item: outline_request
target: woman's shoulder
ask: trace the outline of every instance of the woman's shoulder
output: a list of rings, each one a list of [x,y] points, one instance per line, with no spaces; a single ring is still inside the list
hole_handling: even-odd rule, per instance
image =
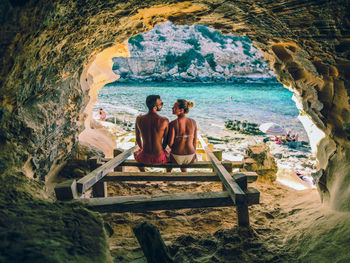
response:
[[[187,118],[190,122],[195,123],[197,122],[192,118]]]

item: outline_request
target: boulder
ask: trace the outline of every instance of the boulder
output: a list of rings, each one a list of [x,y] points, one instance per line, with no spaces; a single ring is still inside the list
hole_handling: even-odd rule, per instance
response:
[[[91,171],[88,164],[87,160],[94,156],[98,156],[102,158],[105,157],[104,153],[95,147],[89,144],[85,143],[78,143],[72,151],[71,156],[66,162],[66,163],[62,168],[59,173],[60,176],[66,178],[81,178],[87,174]]]
[[[278,176],[276,176],[278,169],[277,164],[273,156],[270,152],[269,148],[266,144],[260,143],[262,144],[250,145],[246,151],[244,161],[245,163],[243,168],[248,171],[254,171],[259,175],[258,180],[265,182],[274,182]]]

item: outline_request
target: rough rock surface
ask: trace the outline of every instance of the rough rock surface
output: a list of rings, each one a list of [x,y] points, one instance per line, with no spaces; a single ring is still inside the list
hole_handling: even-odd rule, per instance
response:
[[[275,81],[276,77],[263,57],[262,53],[252,45],[251,41],[246,37],[236,36],[232,34],[222,35],[219,31],[202,25],[186,26],[177,26],[168,21],[163,24],[155,26],[152,30],[130,38],[128,42],[128,47],[130,51],[130,57],[126,58],[122,57],[117,57],[113,58],[113,69],[116,74],[121,76],[118,82],[127,81],[187,81],[216,82],[252,82]]]
[[[45,1],[16,1],[2,0],[0,4],[0,104],[0,170],[2,181],[12,179],[1,192],[5,192],[2,206],[10,208],[11,204],[25,202],[26,194],[14,199],[4,198],[18,182],[15,178],[27,177],[45,180],[53,173],[70,152],[78,135],[87,123],[91,106],[102,86],[117,79],[112,70],[112,57],[129,55],[123,42],[131,37],[149,30],[158,24],[169,20],[175,24],[185,25],[204,24],[225,33],[248,36],[256,47],[260,49],[281,82],[293,92],[303,115],[311,120],[325,135],[319,143],[317,155],[319,171],[315,176],[321,196],[331,207],[340,210],[350,211],[350,135],[348,127],[350,122],[349,92],[350,74],[349,42],[350,28],[350,2],[341,0],[327,1],[274,1],[260,0],[234,1],[211,0],[188,2],[167,1],[163,0],[151,1],[132,0],[127,2],[107,0],[82,1],[61,0]],[[40,205],[33,205],[29,216],[34,218],[41,210]],[[9,220],[0,226],[10,230],[16,225],[14,220]],[[47,243],[50,238],[50,233],[40,237],[40,242]],[[71,233],[67,231],[60,236],[63,244]],[[13,215],[21,215],[20,206],[15,205],[18,209],[13,210]],[[34,193],[33,187],[28,182],[25,189]],[[67,214],[73,217],[83,211],[72,211]],[[57,217],[62,213],[57,209],[52,216]],[[55,226],[55,221],[49,221],[46,226]],[[75,229],[85,229],[78,222]],[[38,230],[46,233],[42,225]],[[88,212],[85,217],[94,218]],[[16,233],[11,237],[21,238]],[[76,262],[85,259],[82,255]],[[107,257],[101,256],[101,262]],[[32,243],[27,239],[27,245]]]
[[[267,145],[263,143],[260,144],[250,145],[246,151],[245,156],[245,162],[244,169],[248,171],[254,171],[259,175],[258,180],[265,182],[274,182],[277,176],[276,176],[278,169],[277,164]]]

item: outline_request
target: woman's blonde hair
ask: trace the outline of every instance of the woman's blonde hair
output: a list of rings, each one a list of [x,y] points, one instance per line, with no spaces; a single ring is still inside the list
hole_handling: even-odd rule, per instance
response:
[[[194,107],[194,102],[187,100],[183,99],[178,99],[177,101],[179,110],[180,109],[184,109],[184,113],[186,114],[188,113],[190,108]]]

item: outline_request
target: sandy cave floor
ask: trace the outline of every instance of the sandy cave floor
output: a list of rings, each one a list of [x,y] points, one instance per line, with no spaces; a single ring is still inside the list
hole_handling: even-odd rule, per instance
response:
[[[157,227],[175,262],[292,262],[350,262],[350,239],[350,213],[342,213],[331,210],[322,204],[316,189],[294,190],[277,181],[271,184],[256,182],[248,185],[254,187],[260,191],[260,204],[249,207],[251,229],[237,228],[237,216],[235,207],[173,210],[148,212],[144,213],[110,213],[102,214],[105,222],[113,228],[114,233],[109,239],[111,253],[115,262],[141,263],[147,261],[131,228],[144,221],[151,223]],[[131,182],[129,183],[108,183],[108,196],[151,195],[171,193],[221,191],[221,183],[198,182],[188,183],[180,182],[160,183]],[[276,159],[279,169],[278,178],[287,177],[289,181],[300,181],[295,174],[295,170],[299,170],[305,175],[309,175],[314,171],[315,159],[306,148],[291,149],[287,147],[269,143],[272,155],[280,154],[280,159]],[[217,137],[225,140],[225,143],[215,144],[215,148],[224,150],[223,157],[228,160],[233,156],[243,155],[248,145],[258,143],[262,138],[229,133],[229,138],[226,131]],[[126,150],[135,144],[127,135],[120,137],[126,131],[120,129],[111,133],[126,140]],[[136,168],[127,167],[127,171],[135,171]],[[100,133],[97,137],[106,136]],[[117,146],[122,146],[117,140]]]
[[[238,229],[235,207],[193,209],[171,210],[140,213],[114,213],[104,214],[104,219],[113,228],[114,233],[110,238],[110,245],[111,253],[116,262],[146,262],[141,249],[135,236],[132,231],[132,227],[143,221],[147,221],[156,226],[160,232],[175,262],[287,262],[295,258],[290,247],[286,247],[285,239],[289,231],[304,225],[303,221],[309,219],[321,205],[316,189],[311,189],[299,191],[288,188],[279,183],[267,184],[255,182],[248,185],[257,188],[261,193],[260,204],[249,207],[251,230]],[[166,183],[155,183],[135,182],[131,183],[109,183],[108,196],[125,195],[135,195],[142,194],[151,195],[165,193],[198,192],[221,191],[221,183],[211,183],[207,182],[191,183],[174,182]],[[303,213],[303,220],[298,215],[303,210],[309,211],[311,215]]]

